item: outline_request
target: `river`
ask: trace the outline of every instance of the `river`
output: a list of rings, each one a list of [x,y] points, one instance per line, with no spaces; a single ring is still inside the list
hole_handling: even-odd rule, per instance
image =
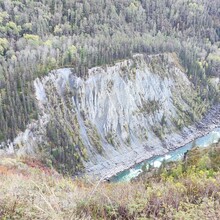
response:
[[[177,161],[183,158],[185,152],[186,152],[192,148],[194,144],[199,147],[206,147],[213,143],[217,143],[220,138],[220,127],[216,128],[206,135],[197,139],[196,139],[192,142],[189,143],[184,146],[174,150],[164,155],[154,157],[146,160],[141,163],[136,165],[132,168],[128,170],[123,171],[119,173],[110,179],[111,182],[124,182],[129,181],[134,178],[138,176],[142,171],[142,168],[144,164],[149,164],[153,166],[154,167],[160,167],[160,166],[163,161],[168,161],[166,162],[173,161]]]

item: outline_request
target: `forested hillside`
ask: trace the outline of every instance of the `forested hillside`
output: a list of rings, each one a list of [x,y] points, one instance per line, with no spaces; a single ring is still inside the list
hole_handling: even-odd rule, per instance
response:
[[[219,76],[220,60],[220,10],[220,0],[110,0],[94,0],[90,1],[82,0],[42,0],[38,1],[22,0],[0,0],[0,103],[0,140],[3,141],[9,138],[13,138],[19,131],[24,129],[26,124],[32,119],[37,119],[37,111],[33,94],[33,87],[32,83],[35,78],[46,74],[53,68],[72,66],[78,75],[86,77],[88,68],[105,64],[111,64],[117,60],[129,57],[135,53],[143,53],[152,54],[164,52],[176,52],[180,58],[185,69],[204,101],[209,99],[210,104],[217,101],[216,89],[210,82],[210,77]]]
[[[0,0],[0,219],[149,219],[220,219],[218,208],[220,204],[220,139],[220,32],[220,0]]]

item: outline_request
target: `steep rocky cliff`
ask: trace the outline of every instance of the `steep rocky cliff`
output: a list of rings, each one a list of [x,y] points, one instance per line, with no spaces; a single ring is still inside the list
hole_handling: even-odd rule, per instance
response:
[[[170,147],[171,137],[180,138],[181,130],[201,118],[206,111],[208,106],[207,102],[202,102],[192,84],[186,75],[175,54],[163,54],[151,56],[137,54],[131,59],[118,62],[113,66],[96,67],[89,70],[86,78],[81,78],[71,69],[62,69],[54,70],[45,77],[36,79],[34,83],[39,110],[39,120],[33,122],[27,127],[26,131],[18,136],[13,143],[19,154],[32,154],[37,153],[46,157],[48,162],[65,172],[76,173],[83,171],[90,175],[103,176],[115,173],[145,158],[166,152]]]

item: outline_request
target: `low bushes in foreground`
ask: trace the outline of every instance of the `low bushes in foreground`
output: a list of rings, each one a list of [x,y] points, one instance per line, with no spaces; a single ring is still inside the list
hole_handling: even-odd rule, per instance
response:
[[[149,174],[142,175],[139,180],[128,183],[106,183],[92,182],[88,180],[73,180],[67,177],[63,177],[54,171],[44,167],[36,161],[31,162],[23,159],[15,158],[2,158],[0,164],[0,219],[56,219],[60,220],[65,219],[110,219],[114,220],[119,219],[185,219],[220,219],[220,173],[219,169],[220,145],[204,149],[195,148],[188,153],[184,161],[176,163],[168,164],[153,173],[150,178],[146,178]]]

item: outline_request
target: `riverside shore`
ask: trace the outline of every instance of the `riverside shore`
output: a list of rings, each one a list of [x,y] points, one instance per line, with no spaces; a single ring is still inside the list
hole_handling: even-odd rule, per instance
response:
[[[212,107],[203,118],[203,119],[191,126],[183,128],[179,134],[175,133],[165,137],[163,142],[161,142],[161,146],[156,146],[158,147],[150,150],[150,152],[142,152],[142,154],[136,154],[135,157],[132,157],[132,151],[126,155],[121,155],[121,158],[117,156],[117,164],[111,164],[112,169],[108,169],[108,166],[103,168],[103,166],[101,170],[94,170],[99,167],[95,167],[88,172],[95,173],[95,177],[103,181],[109,180],[123,171],[128,170],[132,168],[136,165],[146,160],[156,156],[163,155],[171,151],[181,147],[193,141],[198,138],[203,136],[209,133],[214,129],[220,126],[220,104]],[[160,152],[156,149],[160,149]],[[127,162],[125,160],[127,156]]]

